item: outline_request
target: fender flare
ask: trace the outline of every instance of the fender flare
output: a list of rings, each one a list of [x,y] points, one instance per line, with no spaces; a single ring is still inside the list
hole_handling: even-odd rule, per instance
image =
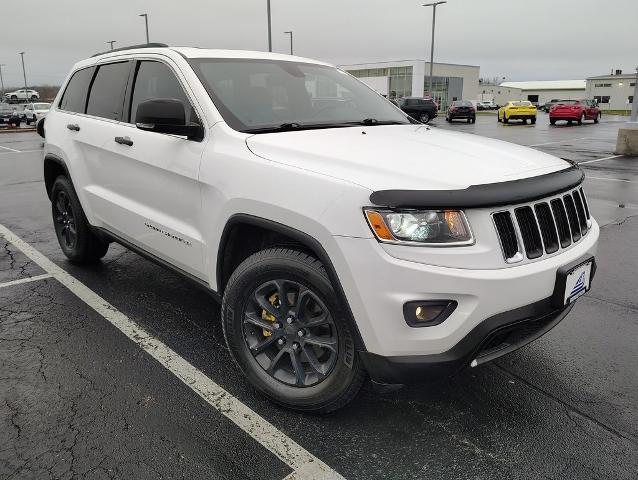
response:
[[[73,183],[70,173],[65,161],[60,157],[54,154],[49,153],[45,155],[43,163],[43,174],[45,182],[45,187],[47,195],[50,200],[50,187],[55,179],[55,178],[51,179],[51,185],[47,180],[47,163],[52,162],[60,166],[63,170],[68,179]]]
[[[224,254],[232,227],[237,224],[248,224],[278,233],[289,237],[306,247],[322,262],[339,300],[344,309],[345,316],[353,336],[356,350],[361,352],[366,350],[363,340],[346,296],[333,264],[328,254],[320,242],[306,233],[289,226],[264,218],[242,213],[238,213],[231,216],[227,221],[221,236],[217,256],[216,273],[218,293],[223,295],[223,262]]]

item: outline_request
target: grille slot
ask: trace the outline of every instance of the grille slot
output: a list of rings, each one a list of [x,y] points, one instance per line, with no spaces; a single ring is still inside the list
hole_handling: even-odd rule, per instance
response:
[[[579,222],[581,230],[581,234],[584,236],[588,229],[586,220],[584,207],[581,198],[579,191],[574,191],[572,195],[575,203],[576,210],[578,214]]]
[[[516,209],[515,210],[515,214],[520,230],[527,257],[530,259],[539,258],[543,253],[543,248],[537,223],[531,207],[521,207]]]
[[[519,252],[519,247],[514,224],[510,212],[506,211],[493,214],[493,218],[500,242],[506,260],[514,259]]]
[[[549,205],[546,203],[539,203],[534,207],[546,253],[550,254],[555,252],[559,249],[558,238],[555,223]]]
[[[583,202],[584,210],[585,208],[586,217],[589,221],[590,217],[590,214],[587,201],[583,190],[582,187],[579,190]]]
[[[581,237],[580,227],[573,198],[569,195],[565,195],[563,198],[565,206],[574,243],[578,242]]]
[[[530,204],[516,206],[509,209],[491,213],[506,263],[514,263],[523,261],[526,257],[531,260],[539,258],[546,254],[551,255],[576,243],[587,234],[591,226],[589,210],[583,189],[580,188]]]
[[[550,202],[551,204],[559,236],[560,244],[562,248],[566,248],[571,245],[571,233],[565,208],[563,202],[559,199],[555,199]]]

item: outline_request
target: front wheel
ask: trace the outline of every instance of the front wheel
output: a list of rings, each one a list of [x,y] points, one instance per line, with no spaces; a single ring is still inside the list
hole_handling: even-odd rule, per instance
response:
[[[599,112],[594,118],[594,123],[597,124],[598,124],[601,118],[601,113]]]
[[[269,399],[285,407],[305,412],[328,413],[344,406],[356,396],[364,380],[364,369],[354,347],[354,340],[343,309],[321,262],[307,254],[291,249],[273,248],[255,253],[239,265],[232,275],[225,290],[222,305],[222,319],[225,338],[233,358],[252,385]]]
[[[91,230],[71,182],[65,176],[59,176],[53,184],[51,193],[52,213],[55,231],[60,247],[67,258],[72,262],[81,264],[95,262],[102,258],[108,251],[109,244],[94,234]]]
[[[586,118],[585,113],[582,113],[580,117],[577,121],[578,125],[582,125]]]
[[[502,120],[504,124],[508,124],[508,120],[509,121],[506,115],[506,113],[503,113],[503,120]]]
[[[427,112],[425,113],[420,114],[418,119],[421,123],[425,124],[429,123],[430,119],[430,116]]]
[[[472,117],[470,121],[471,124],[474,124],[476,120],[476,117]]]

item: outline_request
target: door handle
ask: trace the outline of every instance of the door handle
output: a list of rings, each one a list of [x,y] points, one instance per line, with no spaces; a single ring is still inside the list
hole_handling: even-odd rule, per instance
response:
[[[115,139],[114,139],[116,143],[129,146],[133,146],[133,141],[128,137],[115,137]]]
[[[80,131],[80,128],[78,124],[67,124],[67,129],[68,129],[72,131]]]

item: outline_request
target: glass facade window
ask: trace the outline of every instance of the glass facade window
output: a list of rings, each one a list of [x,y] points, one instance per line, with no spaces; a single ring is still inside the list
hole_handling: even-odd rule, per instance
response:
[[[412,80],[413,70],[412,66],[401,66],[403,67],[381,68],[362,69],[352,70],[348,70],[348,73],[358,78],[373,77],[389,77],[389,98],[396,99],[412,95]]]

